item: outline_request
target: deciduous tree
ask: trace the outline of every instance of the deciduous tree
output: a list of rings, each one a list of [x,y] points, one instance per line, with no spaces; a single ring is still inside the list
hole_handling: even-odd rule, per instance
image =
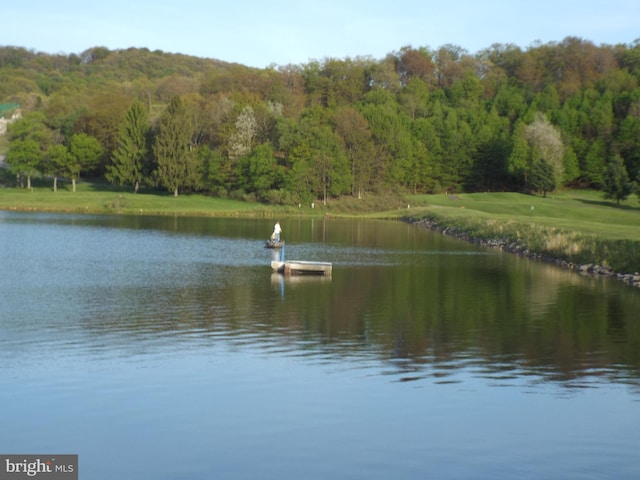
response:
[[[53,191],[57,192],[57,184],[58,176],[63,175],[70,161],[69,152],[66,146],[62,144],[55,144],[57,145],[52,145],[46,150],[43,172],[53,175]]]
[[[22,183],[22,177],[26,177],[27,181],[27,188],[31,190],[31,178],[40,168],[44,151],[47,147],[51,134],[50,130],[46,127],[44,114],[40,112],[30,112],[20,119],[10,124],[8,128],[9,138],[9,147],[6,158],[7,163],[10,165],[12,171],[19,177]]]
[[[31,138],[19,138],[11,141],[6,157],[6,161],[10,166],[12,172],[16,174],[18,178],[26,177],[27,181],[27,189],[31,191],[31,177],[36,173],[37,169],[40,164],[42,159],[42,155],[40,150],[40,146],[36,140]],[[21,181],[21,186],[23,186]]]
[[[97,139],[84,133],[73,135],[70,141],[68,162],[65,169],[66,172],[72,180],[72,191],[76,192],[76,181],[79,177],[82,171],[91,170],[97,166],[103,154],[103,150]]]
[[[246,106],[238,116],[235,126],[236,130],[231,136],[229,143],[229,159],[236,160],[250,152],[258,132],[258,125],[252,107]]]
[[[363,191],[371,187],[373,176],[374,163],[373,159],[374,155],[374,146],[372,136],[366,120],[362,114],[355,109],[350,107],[343,107],[337,111],[334,118],[336,131],[342,141],[344,149],[349,160],[352,180],[351,191],[352,196],[361,197]]]

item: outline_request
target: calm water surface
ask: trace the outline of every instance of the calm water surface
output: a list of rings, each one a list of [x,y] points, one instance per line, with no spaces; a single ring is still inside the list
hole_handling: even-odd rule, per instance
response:
[[[640,479],[640,291],[612,281],[597,280],[449,239],[398,222],[281,219],[287,259],[333,261],[332,278],[284,277],[272,274],[269,263],[275,252],[261,247],[273,228],[270,220],[55,215],[0,212],[0,453],[78,453],[82,479],[494,479]]]

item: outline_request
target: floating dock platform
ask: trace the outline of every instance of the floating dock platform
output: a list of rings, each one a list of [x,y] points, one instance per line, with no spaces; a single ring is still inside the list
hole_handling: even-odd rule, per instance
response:
[[[291,261],[272,261],[271,264],[273,270],[279,273],[295,275],[317,275],[332,276],[332,264],[328,262],[310,261],[303,261],[293,260]]]

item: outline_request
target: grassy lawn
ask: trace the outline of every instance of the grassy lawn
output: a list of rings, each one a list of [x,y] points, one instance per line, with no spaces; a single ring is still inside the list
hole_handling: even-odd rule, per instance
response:
[[[168,215],[203,215],[218,216],[241,215],[268,215],[274,209],[262,205],[240,201],[215,198],[202,195],[181,195],[177,197],[159,192],[134,194],[129,191],[107,188],[102,185],[85,182],[78,182],[76,192],[72,192],[71,183],[66,183],[55,193],[50,186],[36,185],[32,190],[13,188],[0,189],[0,210],[44,211],[92,213]]]
[[[439,215],[455,218],[466,218],[484,220],[490,219],[506,223],[538,224],[556,229],[578,231],[611,239],[640,239],[640,203],[635,195],[618,206],[612,201],[604,200],[601,192],[591,191],[575,191],[571,190],[554,194],[547,197],[508,193],[487,193],[461,194],[453,196],[437,195],[420,195],[411,197],[416,211],[435,212]]]
[[[635,195],[617,206],[614,202],[604,200],[602,192],[586,191],[564,191],[545,197],[509,193],[487,193],[461,194],[453,196],[437,195],[420,195],[411,197],[411,218],[427,217],[442,225],[464,231],[481,238],[498,238],[517,243],[535,252],[576,263],[595,263],[608,266],[619,272],[631,273],[640,271],[640,203]]]

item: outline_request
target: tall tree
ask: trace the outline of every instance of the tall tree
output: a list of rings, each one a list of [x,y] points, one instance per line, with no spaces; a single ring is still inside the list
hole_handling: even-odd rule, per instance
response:
[[[31,178],[36,172],[42,160],[42,156],[38,142],[31,138],[27,138],[23,139],[19,138],[11,142],[6,156],[6,160],[10,167],[12,172],[16,174],[18,178],[26,177],[27,181],[27,189],[31,191]],[[22,181],[20,181],[21,186],[23,186]]]
[[[320,183],[321,191],[314,192],[321,198],[325,205],[329,196],[338,196],[349,192],[350,182],[350,178],[348,162],[340,145],[337,135],[333,132],[329,126],[322,126],[313,130],[310,142],[312,148],[311,155],[312,164],[315,166],[315,173]]]
[[[525,138],[528,140],[530,156],[527,163],[529,172],[533,169],[534,162],[541,160],[549,164],[552,168],[554,179],[554,183],[557,184],[562,181],[564,170],[564,147],[560,133],[547,119],[545,115],[538,113],[531,124],[527,125],[525,129]]]
[[[87,171],[95,168],[98,164],[104,152],[100,144],[97,139],[84,133],[73,135],[70,141],[68,162],[66,166],[66,172],[72,180],[72,191],[76,192],[76,181],[79,177],[82,171]]]
[[[431,53],[425,48],[415,49],[410,46],[406,46],[401,49],[397,56],[397,69],[403,86],[406,86],[411,79],[417,79],[428,84],[432,84],[434,80],[434,72],[435,68],[431,57]]]
[[[232,186],[232,174],[231,163],[226,155],[219,150],[214,150],[205,145],[198,148],[196,152],[203,169],[203,180],[205,188],[212,192],[213,194],[224,197],[228,194]]]
[[[411,119],[415,121],[417,117],[423,117],[427,116],[429,105],[429,94],[427,84],[422,80],[415,78],[410,78],[407,83],[399,95],[399,101],[402,106],[408,113]]]
[[[27,182],[27,188],[31,190],[31,177],[39,170],[42,160],[44,151],[47,147],[51,136],[50,130],[46,127],[44,114],[40,112],[30,112],[22,118],[15,121],[8,126],[9,140],[9,147],[6,158],[7,163],[10,165],[11,169],[20,179],[22,186],[22,178],[26,176]]]
[[[541,191],[546,198],[547,192],[555,190],[556,186],[556,179],[552,165],[541,158],[535,158],[532,163],[531,168],[528,187],[533,191]]]
[[[447,109],[443,126],[443,134],[441,139],[442,149],[442,162],[441,171],[443,175],[442,183],[445,188],[452,189],[458,189],[470,174],[472,167],[472,161],[476,140],[470,125],[459,113],[463,113],[456,109]]]
[[[53,176],[53,191],[57,193],[57,183],[58,177],[64,173],[70,159],[68,150],[66,146],[62,144],[56,144],[49,147],[46,152],[43,171]]]
[[[639,99],[634,101],[629,107],[629,112],[626,117],[622,120],[617,134],[616,143],[618,149],[625,162],[628,172],[633,179],[640,174],[640,140],[640,111],[640,87],[636,91],[636,95]]]
[[[541,114],[537,114],[534,120],[527,128],[527,137],[531,145],[540,149],[542,154],[546,160],[554,169],[554,173],[556,177],[560,177],[563,169],[563,163],[562,159],[564,151],[564,146],[560,132],[548,121],[545,115]]]
[[[130,97],[118,93],[114,90],[110,90],[105,93],[98,94],[88,100],[88,109],[76,120],[75,131],[77,133],[82,132],[97,139],[101,146],[105,154],[101,160],[95,167],[100,175],[104,175],[106,167],[102,160],[109,161],[117,147],[117,144],[123,119],[131,103]]]
[[[597,188],[601,188],[604,183],[604,175],[607,167],[606,164],[607,150],[606,145],[603,140],[599,139],[589,145],[585,156],[581,166],[583,180],[589,186]]]
[[[171,191],[176,198],[179,194],[180,189],[193,187],[197,187],[201,181],[201,173],[199,166],[198,158],[191,149],[190,141],[192,137],[193,129],[183,103],[180,96],[174,96],[159,120],[158,131],[153,148],[157,163],[156,174],[158,183]]]
[[[351,195],[360,198],[363,192],[371,187],[373,175],[373,165],[374,147],[371,133],[366,120],[362,114],[356,110],[350,107],[343,107],[337,111],[334,120],[337,133],[343,142],[343,146],[350,163],[352,184],[351,187]]]
[[[626,200],[633,191],[633,182],[631,182],[624,164],[622,157],[619,155],[615,155],[608,163],[604,176],[604,195],[606,199],[614,199],[619,206],[621,200]]]
[[[268,192],[275,187],[277,176],[277,163],[271,146],[265,143],[258,146],[239,161],[238,166],[239,170],[237,176],[243,189],[247,192],[255,194],[259,200],[265,200]]]
[[[147,108],[139,101],[135,101],[126,113],[124,121],[121,127],[116,149],[112,155],[111,164],[107,166],[106,179],[112,182],[121,185],[128,184],[133,185],[134,193],[138,192],[141,183],[149,172],[149,129]]]
[[[342,195],[349,192],[350,184],[350,174],[348,161],[341,146],[339,137],[332,129],[327,120],[325,110],[320,107],[316,106],[305,111],[298,123],[290,120],[280,121],[278,126],[280,134],[279,146],[285,157],[285,164],[287,168],[286,187],[304,201],[321,198],[325,203],[330,196]]]
[[[253,144],[258,132],[258,127],[253,108],[247,105],[238,116],[235,126],[236,130],[232,135],[229,142],[229,159],[236,160],[247,154],[251,151]]]
[[[514,128],[514,133],[512,137],[513,141],[513,146],[507,162],[509,172],[518,186],[523,187],[526,185],[529,172],[530,147],[526,137],[526,126],[523,121],[518,121]]]

